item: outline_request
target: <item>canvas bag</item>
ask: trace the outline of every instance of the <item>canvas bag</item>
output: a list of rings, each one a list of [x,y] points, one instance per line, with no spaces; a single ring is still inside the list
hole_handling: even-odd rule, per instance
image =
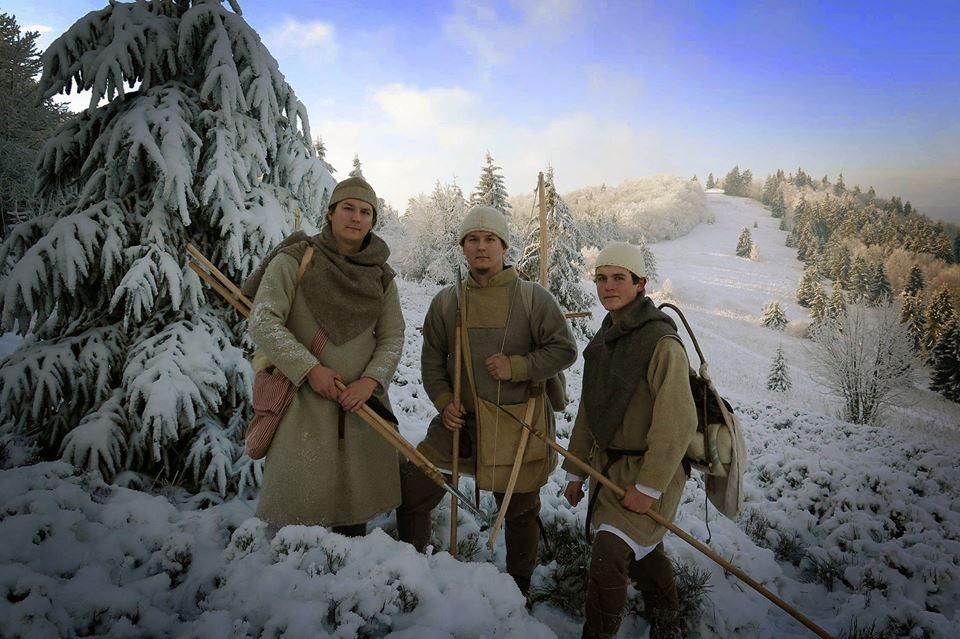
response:
[[[747,449],[740,422],[729,403],[720,396],[711,378],[702,352],[689,324],[679,308],[669,303],[662,303],[657,309],[668,307],[678,315],[692,340],[700,360],[699,371],[690,370],[690,384],[698,415],[697,431],[692,439],[685,456],[691,467],[703,473],[707,498],[724,515],[732,519],[739,517],[743,502],[743,478],[747,463]]]
[[[255,373],[252,402],[255,415],[244,433],[245,449],[248,456],[255,460],[263,458],[266,454],[276,430],[298,389],[295,385],[276,368],[260,350],[254,353],[252,363]],[[326,334],[319,329],[310,346],[310,351],[315,357],[319,356],[327,340]],[[313,246],[308,246],[300,263],[295,282],[296,288],[314,253]]]

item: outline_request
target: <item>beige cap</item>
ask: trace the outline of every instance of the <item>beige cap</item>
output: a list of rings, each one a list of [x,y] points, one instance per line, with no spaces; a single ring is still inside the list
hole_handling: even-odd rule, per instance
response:
[[[624,242],[612,242],[601,250],[596,259],[595,268],[603,266],[615,266],[627,269],[639,277],[646,277],[646,268],[642,252],[638,246]]]
[[[475,231],[484,231],[494,234],[508,246],[510,235],[507,222],[503,214],[498,209],[488,206],[481,205],[473,207],[468,211],[461,224],[460,229],[459,241],[461,245],[468,234]]]
[[[341,201],[348,199],[356,199],[370,204],[376,216],[378,204],[378,199],[374,190],[368,182],[360,177],[350,177],[338,183],[331,194],[330,200],[328,206],[332,208]]]

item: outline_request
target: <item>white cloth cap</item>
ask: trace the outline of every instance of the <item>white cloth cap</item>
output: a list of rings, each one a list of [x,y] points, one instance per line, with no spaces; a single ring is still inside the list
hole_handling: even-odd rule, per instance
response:
[[[463,244],[465,237],[470,233],[476,231],[484,231],[496,235],[505,245],[509,246],[510,236],[508,225],[504,216],[498,209],[488,206],[481,205],[473,207],[468,211],[461,224],[460,228],[459,243]]]
[[[638,246],[624,242],[612,242],[602,249],[596,258],[595,269],[604,266],[614,266],[624,268],[630,271],[638,277],[646,278],[646,268],[642,252]]]

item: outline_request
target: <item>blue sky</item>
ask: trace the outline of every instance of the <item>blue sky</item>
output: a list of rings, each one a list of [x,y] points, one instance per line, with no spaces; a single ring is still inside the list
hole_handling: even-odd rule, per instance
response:
[[[536,0],[529,2],[241,2],[245,17],[262,36],[309,112],[314,133],[323,136],[331,162],[345,175],[356,152],[367,176],[386,199],[402,210],[409,196],[430,190],[436,180],[456,180],[469,195],[487,150],[503,168],[510,193],[534,189],[537,169],[552,163],[560,190],[664,172],[685,176],[721,175],[736,163],[762,177],[776,169],[802,167],[817,178],[842,172],[848,185],[874,186],[881,195],[900,194],[929,215],[960,223],[960,13],[956,4],[873,3],[655,3]],[[104,6],[102,2],[5,1],[22,25],[44,25],[48,43],[84,12]]]

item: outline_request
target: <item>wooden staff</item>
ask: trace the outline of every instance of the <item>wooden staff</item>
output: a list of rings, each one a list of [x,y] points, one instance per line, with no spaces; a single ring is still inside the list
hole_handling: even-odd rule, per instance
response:
[[[792,606],[784,601],[737,567],[717,554],[704,544],[654,511],[649,509],[645,514],[658,524],[666,528],[691,545],[726,570],[736,576],[760,594],[789,614],[822,639],[834,639],[829,633],[809,619]],[[539,438],[554,450],[590,476],[593,479],[609,489],[621,500],[627,495],[624,489],[542,433],[537,431],[508,411],[498,406],[502,412],[518,423],[525,431]]]
[[[547,255],[548,251],[547,244],[547,214],[545,194],[545,189],[543,173],[541,171],[538,175],[538,197],[540,205],[539,222],[539,228],[540,232],[539,241],[539,246],[540,268],[539,278],[541,286],[547,288],[548,283],[547,266]]]
[[[457,287],[457,310],[455,334],[455,351],[453,400],[456,407],[461,407],[462,389],[462,354],[463,324],[463,296],[462,283],[459,265],[456,269]],[[451,496],[451,514],[449,552],[455,559],[457,555],[458,545],[458,498]],[[451,483],[459,489],[459,463],[460,429],[453,431],[452,454],[452,469]]]
[[[229,292],[232,297],[243,304],[249,309],[252,309],[252,301],[247,298],[235,284],[228,278],[191,243],[188,243],[186,247],[188,254],[192,257],[220,282]]]
[[[453,497],[463,499],[465,507],[478,518],[482,519],[483,513],[462,494],[457,487],[447,483],[439,469],[418,450],[397,432],[393,426],[364,403],[358,412],[360,418],[391,444],[401,454],[413,463],[430,479]],[[188,245],[188,251],[193,258],[203,263],[207,270],[202,269],[191,261],[190,267],[196,272],[236,309],[244,318],[249,317],[252,307],[251,303],[227,277],[208,260],[193,245]],[[341,393],[346,387],[341,381],[334,382]],[[236,291],[237,295],[233,296],[232,291]]]

